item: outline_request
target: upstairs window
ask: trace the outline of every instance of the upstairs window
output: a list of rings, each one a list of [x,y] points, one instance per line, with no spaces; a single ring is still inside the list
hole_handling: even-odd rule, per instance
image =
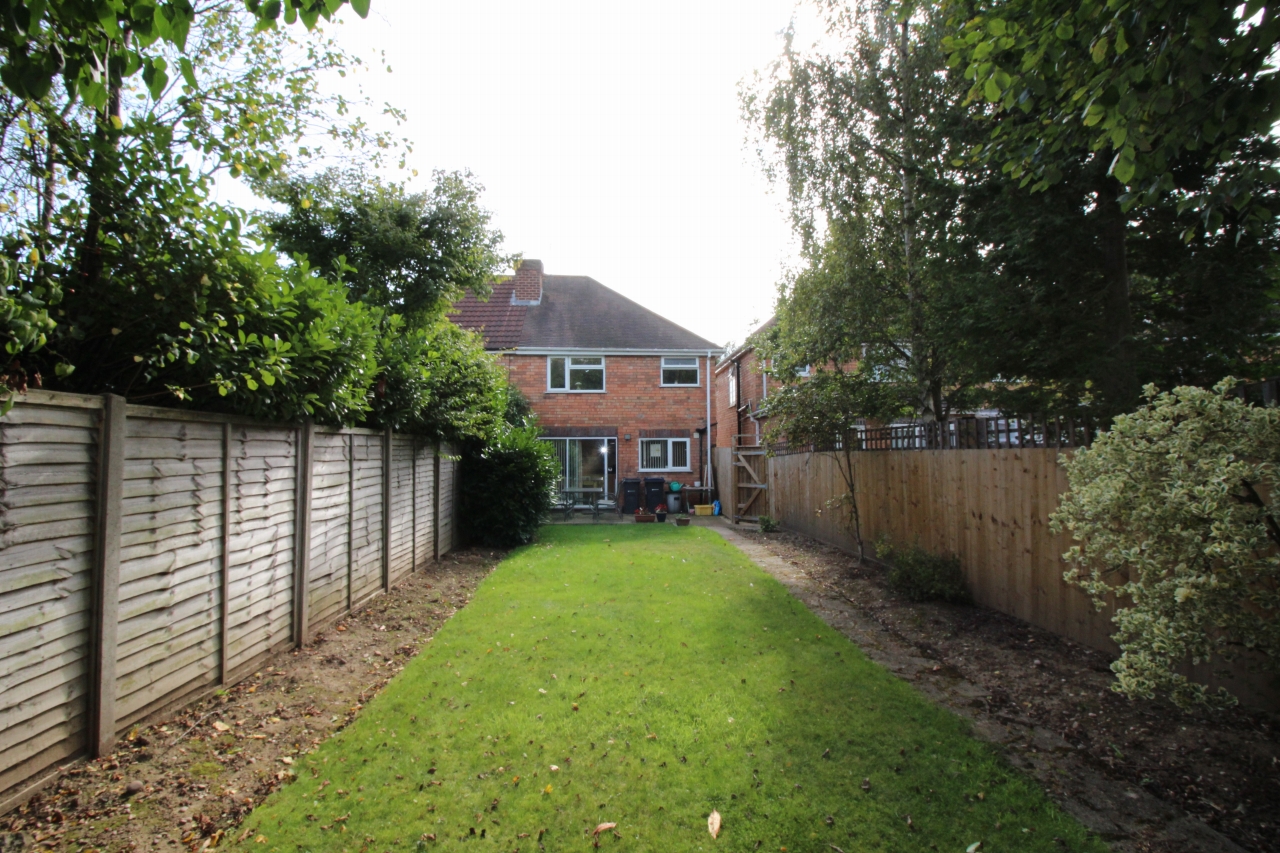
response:
[[[548,389],[554,391],[601,392],[605,391],[605,369],[603,357],[549,357],[548,362]]]
[[[661,364],[661,386],[696,386],[700,385],[699,366],[699,360],[695,357],[663,357]]]
[[[663,439],[641,439],[640,444],[640,471],[690,471],[690,438]]]
[[[795,373],[796,376],[802,378],[808,378],[811,374],[811,365],[806,364],[802,367],[796,368]]]

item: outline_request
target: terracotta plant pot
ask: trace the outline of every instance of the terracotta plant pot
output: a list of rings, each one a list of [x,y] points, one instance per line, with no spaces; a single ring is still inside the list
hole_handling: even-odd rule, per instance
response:
[[[690,518],[686,516],[682,517],[679,517],[675,520],[676,526],[690,526]]]
[[[656,521],[656,517],[651,514],[644,515],[636,514],[634,517],[636,523],[653,523]]]

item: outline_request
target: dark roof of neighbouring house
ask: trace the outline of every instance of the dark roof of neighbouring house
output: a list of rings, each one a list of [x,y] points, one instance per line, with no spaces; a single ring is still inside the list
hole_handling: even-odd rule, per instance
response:
[[[539,349],[573,348],[609,350],[721,350],[720,346],[683,328],[588,277],[547,275],[542,279],[542,300],[536,305],[511,305],[514,285],[511,281],[496,284],[487,303],[469,294],[455,305],[450,318],[461,327],[483,333],[487,350],[522,348]]]

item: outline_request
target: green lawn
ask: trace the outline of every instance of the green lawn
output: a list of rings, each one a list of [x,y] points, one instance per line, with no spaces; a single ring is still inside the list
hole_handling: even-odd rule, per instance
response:
[[[776,851],[965,851],[981,840],[983,851],[1103,851],[1108,848],[1050,803],[1036,786],[967,734],[966,722],[934,706],[860,653],[714,532],[690,526],[546,526],[539,543],[513,553],[425,649],[347,728],[297,763],[298,778],[251,815],[245,848],[256,851],[589,850],[591,830],[604,821],[618,824],[598,838],[602,848],[635,851],[753,850]],[[715,808],[724,818],[719,840],[709,836],[706,817]]]

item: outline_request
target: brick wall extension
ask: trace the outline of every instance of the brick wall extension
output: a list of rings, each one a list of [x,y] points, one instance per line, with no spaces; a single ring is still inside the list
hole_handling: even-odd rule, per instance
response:
[[[660,476],[688,483],[702,479],[705,460],[699,460],[699,437],[696,430],[706,425],[706,392],[704,383],[708,378],[706,358],[700,358],[700,384],[696,387],[661,387],[661,358],[657,356],[606,356],[606,393],[553,392],[547,390],[547,356],[507,353],[502,356],[511,380],[529,400],[541,426],[549,430],[582,427],[616,428],[618,443],[618,478],[660,475],[639,472],[640,438],[659,435],[671,436],[685,434],[690,438],[691,470],[686,472],[664,472]]]
[[[722,365],[716,374],[713,390],[713,444],[717,446],[730,446],[734,435],[740,434],[753,435],[757,434],[757,425],[745,411],[739,412],[739,408],[750,404],[751,411],[757,409],[765,396],[765,376],[758,369],[759,362],[755,350],[751,349],[741,354],[732,362]],[[739,391],[736,405],[729,405],[729,388],[736,361],[739,378]],[[762,422],[758,428],[763,433],[764,426]]]

